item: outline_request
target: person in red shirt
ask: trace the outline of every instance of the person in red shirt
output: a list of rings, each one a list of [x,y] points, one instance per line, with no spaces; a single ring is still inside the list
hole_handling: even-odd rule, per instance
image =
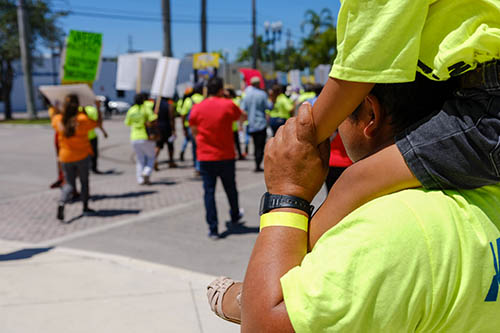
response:
[[[236,224],[242,218],[243,214],[239,207],[238,196],[235,179],[235,148],[232,127],[234,121],[246,119],[246,114],[229,99],[224,98],[223,82],[222,78],[211,78],[208,82],[208,98],[193,107],[190,116],[189,123],[197,144],[197,158],[200,162],[200,172],[203,180],[205,211],[206,209],[206,220],[209,227],[209,237],[213,239],[219,239],[217,213],[215,201],[215,190],[217,177],[220,177],[230,205],[231,223]]]
[[[342,141],[340,136],[337,131],[334,138],[331,142],[330,158],[329,163],[329,171],[326,179],[325,184],[327,188],[327,192],[329,192],[333,185],[337,180],[345,169],[353,163],[348,156],[345,149]]]

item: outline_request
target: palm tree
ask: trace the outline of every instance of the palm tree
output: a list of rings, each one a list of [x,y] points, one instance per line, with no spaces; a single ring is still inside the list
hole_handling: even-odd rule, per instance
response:
[[[301,23],[301,31],[303,32],[305,31],[305,27],[310,26],[309,36],[311,37],[319,34],[323,29],[327,29],[333,27],[334,27],[334,21],[331,10],[327,8],[323,8],[319,14],[312,10],[307,10],[304,15],[305,20]]]
[[[309,32],[307,36],[303,38],[301,42],[303,51],[307,65],[311,67],[315,67],[320,64],[328,64],[332,62],[336,54],[336,30],[334,24],[334,20],[331,11],[327,8],[323,8],[319,14],[312,10],[306,11],[304,15],[305,20],[302,22],[301,27],[302,32],[304,32],[305,28],[309,26]]]

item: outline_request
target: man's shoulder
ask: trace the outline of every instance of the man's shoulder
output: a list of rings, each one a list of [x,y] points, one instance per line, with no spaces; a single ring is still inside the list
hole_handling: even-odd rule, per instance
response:
[[[500,185],[493,185],[471,190],[426,190],[421,188],[405,190],[375,199],[362,206],[346,217],[344,221],[358,221],[362,220],[372,222],[381,227],[385,225],[389,228],[405,228],[405,225],[416,223],[420,225],[435,226],[442,229],[447,228],[447,225],[454,225],[472,219],[479,223],[500,223],[500,212],[495,208],[500,206]]]

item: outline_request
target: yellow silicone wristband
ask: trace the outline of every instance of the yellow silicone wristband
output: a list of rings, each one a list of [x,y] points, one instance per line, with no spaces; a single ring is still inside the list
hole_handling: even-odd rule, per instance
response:
[[[300,214],[289,212],[271,212],[262,215],[260,219],[260,230],[267,227],[276,226],[281,226],[294,228],[302,230],[306,232],[308,231],[308,217]]]

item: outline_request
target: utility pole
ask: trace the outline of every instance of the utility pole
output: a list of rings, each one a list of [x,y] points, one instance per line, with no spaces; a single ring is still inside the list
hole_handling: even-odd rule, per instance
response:
[[[201,44],[202,42],[201,48],[201,52],[207,52],[207,15],[206,0],[201,0]]]
[[[171,57],[173,56],[171,40],[171,19],[170,4],[170,0],[162,0],[162,8],[163,22],[164,42],[163,55],[167,57]]]
[[[252,25],[253,45],[253,68],[257,70],[258,50],[257,38],[256,29],[257,20],[256,17],[256,0],[252,0]]]
[[[26,106],[29,119],[37,119],[36,111],[34,103],[34,96],[32,80],[31,67],[31,55],[29,49],[29,25],[26,19],[25,11],[25,7],[24,0],[17,0],[17,12],[19,36],[19,44],[21,53],[21,57],[22,65],[24,76],[24,84],[26,100]]]

